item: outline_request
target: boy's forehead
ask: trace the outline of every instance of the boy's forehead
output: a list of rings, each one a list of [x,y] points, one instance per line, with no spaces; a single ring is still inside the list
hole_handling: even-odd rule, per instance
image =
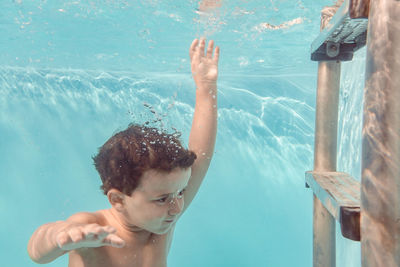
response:
[[[148,170],[142,175],[140,183],[138,189],[143,192],[154,194],[161,194],[175,192],[184,188],[187,184],[190,177],[191,171],[190,167],[186,170],[182,169],[178,169],[171,172],[162,172],[155,170]]]

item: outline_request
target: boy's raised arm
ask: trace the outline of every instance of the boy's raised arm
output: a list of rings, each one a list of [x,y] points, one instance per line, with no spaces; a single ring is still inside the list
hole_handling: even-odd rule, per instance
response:
[[[208,169],[213,155],[217,130],[217,82],[218,70],[219,46],[216,47],[213,56],[213,50],[214,42],[210,40],[205,53],[205,39],[195,39],[190,48],[191,68],[194,81],[196,85],[196,101],[194,115],[189,140],[189,149],[196,153],[197,158],[192,167],[192,174],[185,192],[184,199],[185,203],[184,210],[188,207],[197,192]]]
[[[34,233],[28,243],[28,253],[31,259],[37,263],[48,263],[52,261],[73,249],[78,249],[84,247],[96,247],[108,245],[116,247],[120,247],[124,246],[124,241],[114,234],[116,230],[110,226],[101,226],[96,223],[97,221],[95,216],[90,213],[85,213],[81,212],[71,216],[68,220],[45,224],[39,227]]]

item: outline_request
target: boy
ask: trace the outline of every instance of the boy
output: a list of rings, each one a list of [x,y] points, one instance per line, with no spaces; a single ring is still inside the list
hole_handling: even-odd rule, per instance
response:
[[[69,267],[88,266],[98,267],[107,266],[136,266],[157,267],[166,266],[167,256],[170,246],[176,221],[189,205],[197,192],[209,166],[214,149],[217,125],[217,81],[219,50],[216,46],[213,56],[213,41],[211,40],[205,53],[205,39],[193,40],[190,49],[191,68],[196,87],[196,101],[193,121],[189,139],[189,150],[183,148],[175,135],[165,133],[157,129],[138,125],[134,125],[110,138],[100,149],[94,161],[103,183],[102,188],[111,205],[110,209],[97,211],[93,213],[81,212],[73,215],[66,220],[43,225],[36,230],[28,243],[28,252],[33,261],[40,263],[47,263],[66,253],[69,253]]]

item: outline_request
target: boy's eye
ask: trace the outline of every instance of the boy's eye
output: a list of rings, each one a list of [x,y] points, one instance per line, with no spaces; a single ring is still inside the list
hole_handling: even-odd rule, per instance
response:
[[[164,198],[158,199],[156,201],[161,203],[165,203],[167,199],[167,197],[162,197]]]
[[[184,194],[185,190],[184,188],[183,190],[178,193],[178,198],[182,198]]]
[[[167,201],[169,197],[165,196],[167,197],[165,197],[155,200],[156,202],[163,203],[167,202]],[[183,190],[178,193],[177,198],[180,199],[183,197],[185,190],[184,188]]]

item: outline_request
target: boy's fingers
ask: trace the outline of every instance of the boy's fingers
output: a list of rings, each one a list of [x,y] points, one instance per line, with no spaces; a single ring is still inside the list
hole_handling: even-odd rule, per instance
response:
[[[111,234],[111,232],[106,230],[106,229],[101,228],[101,230],[100,228],[97,234],[99,240],[103,240],[107,235]]]
[[[116,235],[114,234],[110,234],[103,241],[105,245],[109,245],[113,247],[120,248],[124,247],[125,245],[125,241]]]
[[[215,49],[213,60],[215,63],[216,64],[218,64],[220,51],[220,47],[219,49],[218,45]]]
[[[95,230],[99,227],[98,226],[97,224],[91,224],[89,225],[88,225],[83,228],[83,232],[85,236],[85,238],[89,239],[93,239],[94,236],[97,235],[97,231]]]
[[[113,233],[117,230],[114,227],[110,226],[97,226],[97,227],[93,229],[93,233],[98,234],[108,233],[107,234]]]
[[[75,243],[80,241],[84,239],[84,233],[81,229],[77,228],[72,228],[74,229],[71,229],[68,233],[72,241],[75,242]]]
[[[116,231],[114,227],[110,226],[103,226],[96,224],[89,224],[91,225],[87,225],[84,229],[84,232],[87,233],[94,233],[99,234],[100,232],[104,232],[104,231],[112,233],[112,232]]]
[[[210,59],[212,59],[213,47],[214,43],[213,40],[210,40],[208,45],[206,57]]]
[[[190,47],[189,53],[190,55],[190,59],[192,59],[193,55],[195,52],[199,41],[198,39],[194,39]]]
[[[205,41],[205,39],[203,38],[201,38],[200,43],[198,47],[199,51],[199,55],[200,57],[204,57]]]
[[[105,226],[95,225],[86,229],[85,228],[85,233],[86,239],[92,240],[97,239],[102,240],[108,235],[112,233],[116,232],[116,230],[114,227],[110,226]]]
[[[97,224],[87,224],[89,225],[85,225],[83,228],[83,231],[85,234],[86,235],[90,233],[94,233],[97,228],[100,227],[102,227]]]
[[[63,248],[65,245],[71,242],[71,240],[69,236],[66,232],[63,232],[59,233],[56,237],[56,242],[59,248]]]
[[[111,226],[106,226],[102,227],[104,231],[108,232],[109,233],[115,233],[116,232],[116,228],[115,228]]]

